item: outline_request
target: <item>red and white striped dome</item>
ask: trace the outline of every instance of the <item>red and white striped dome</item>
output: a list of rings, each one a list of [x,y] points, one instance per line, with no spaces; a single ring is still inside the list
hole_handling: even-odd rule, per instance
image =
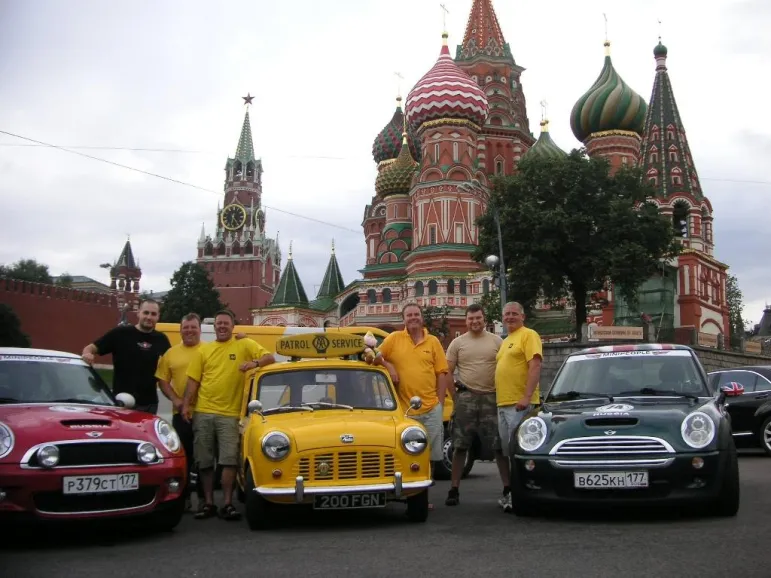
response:
[[[443,34],[444,41],[437,63],[421,79],[408,94],[405,107],[408,122],[414,130],[427,121],[443,118],[468,120],[481,127],[487,118],[489,106],[486,96],[479,86],[462,70],[457,66],[451,57],[446,41],[447,35]]]

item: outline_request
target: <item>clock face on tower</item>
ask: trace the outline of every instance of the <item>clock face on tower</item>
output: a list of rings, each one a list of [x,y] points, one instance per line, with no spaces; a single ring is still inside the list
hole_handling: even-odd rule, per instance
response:
[[[246,220],[246,211],[241,205],[235,204],[230,204],[223,208],[221,215],[221,222],[224,227],[229,230],[236,230],[243,226]]]

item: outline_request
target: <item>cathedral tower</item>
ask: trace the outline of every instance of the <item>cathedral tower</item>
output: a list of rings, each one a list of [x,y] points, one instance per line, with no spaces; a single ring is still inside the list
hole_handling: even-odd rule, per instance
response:
[[[457,46],[455,60],[458,66],[472,78],[483,90],[489,102],[489,115],[485,121],[479,134],[479,165],[486,174],[512,174],[522,156],[535,141],[531,133],[526,108],[526,102],[520,78],[525,69],[516,63],[509,45],[505,40],[491,0],[473,0],[462,44]]]
[[[221,300],[232,310],[239,324],[252,324],[251,310],[265,306],[269,301],[279,280],[281,259],[277,241],[266,236],[266,216],[261,204],[263,163],[255,157],[248,108],[254,97],[248,96],[243,98],[247,107],[235,155],[227,160],[225,168],[224,203],[217,211],[214,235],[207,235],[203,226],[198,242],[198,253],[197,262],[206,268],[219,292]]]

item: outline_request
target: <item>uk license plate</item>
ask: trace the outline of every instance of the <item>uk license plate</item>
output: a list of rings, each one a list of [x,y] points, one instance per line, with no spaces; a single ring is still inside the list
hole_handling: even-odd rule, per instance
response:
[[[649,486],[648,471],[628,471],[626,472],[574,472],[574,487],[580,489],[615,489],[646,488]]]
[[[314,509],[350,509],[373,508],[385,507],[386,503],[386,497],[385,493],[375,493],[338,494],[326,495],[316,495],[314,498]]]
[[[94,494],[124,492],[139,489],[139,473],[124,473],[122,474],[98,475],[72,476],[63,477],[63,493],[68,495],[79,494]]]

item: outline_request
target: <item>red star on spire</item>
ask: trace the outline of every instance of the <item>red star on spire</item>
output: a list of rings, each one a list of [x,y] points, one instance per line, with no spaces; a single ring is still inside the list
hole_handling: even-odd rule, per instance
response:
[[[247,105],[252,104],[252,100],[256,97],[251,96],[249,92],[246,97],[241,97],[245,100],[245,104]]]

